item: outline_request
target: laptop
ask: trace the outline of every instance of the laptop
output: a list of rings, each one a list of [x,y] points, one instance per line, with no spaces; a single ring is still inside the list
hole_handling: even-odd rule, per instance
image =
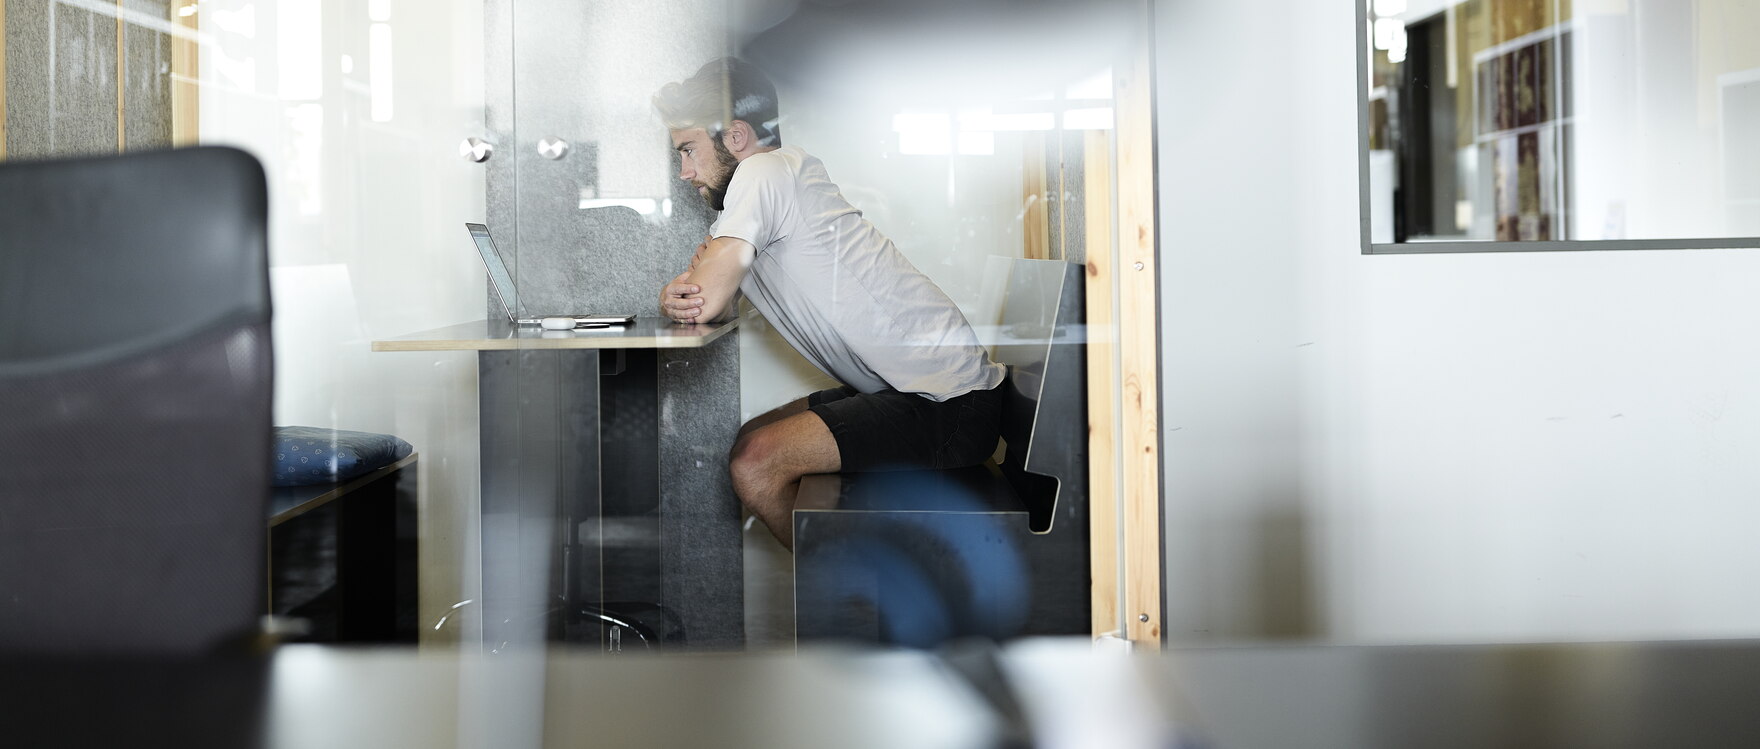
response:
[[[466,227],[484,263],[494,291],[510,322],[516,325],[539,325],[547,318],[573,318],[577,327],[597,327],[613,325],[625,325],[634,321],[634,315],[578,314],[555,314],[533,315],[527,313],[518,298],[515,286],[486,225],[466,222]]]

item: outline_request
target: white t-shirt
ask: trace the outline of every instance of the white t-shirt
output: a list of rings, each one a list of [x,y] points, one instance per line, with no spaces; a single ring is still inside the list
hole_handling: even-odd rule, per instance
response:
[[[756,257],[740,289],[796,350],[827,374],[865,394],[892,388],[942,401],[973,391],[995,388],[1005,376],[1003,365],[992,362],[956,305],[843,197],[819,160],[794,146],[750,156],[738,164],[725,197],[725,208],[710,229],[711,236],[740,238],[756,247]]]

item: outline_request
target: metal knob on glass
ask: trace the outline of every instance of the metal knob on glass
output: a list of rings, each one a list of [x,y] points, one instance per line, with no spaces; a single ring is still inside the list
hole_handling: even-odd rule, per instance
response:
[[[493,144],[476,137],[468,137],[459,144],[458,150],[461,157],[476,163],[486,162],[493,154]]]
[[[560,160],[566,156],[569,150],[569,144],[563,139],[552,137],[545,137],[538,142],[538,152],[541,156],[553,160]]]

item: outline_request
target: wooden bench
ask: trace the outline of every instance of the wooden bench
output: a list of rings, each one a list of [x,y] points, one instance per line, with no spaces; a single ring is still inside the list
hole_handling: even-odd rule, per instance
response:
[[[1009,366],[1002,432],[1003,458],[982,466],[950,471],[912,471],[810,476],[802,479],[794,517],[797,640],[848,639],[926,647],[954,638],[1088,633],[1089,590],[1086,391],[1081,266],[1059,261],[1017,260],[1010,263],[1002,326],[979,335],[994,342],[995,359]]]
[[[326,642],[416,642],[417,593],[416,453],[344,483],[274,488],[269,505],[270,614],[308,621],[311,629],[302,639]]]

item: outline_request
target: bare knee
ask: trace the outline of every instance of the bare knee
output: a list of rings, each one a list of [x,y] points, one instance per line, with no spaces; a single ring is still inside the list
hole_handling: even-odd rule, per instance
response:
[[[729,453],[729,470],[736,478],[754,473],[760,470],[767,456],[772,449],[767,440],[756,437],[754,432],[739,435]]]
[[[730,452],[729,461],[729,470],[737,488],[741,489],[742,499],[747,489],[753,489],[786,482],[787,477],[778,476],[777,462],[776,458],[781,447],[777,439],[766,430],[758,429],[738,438]]]

